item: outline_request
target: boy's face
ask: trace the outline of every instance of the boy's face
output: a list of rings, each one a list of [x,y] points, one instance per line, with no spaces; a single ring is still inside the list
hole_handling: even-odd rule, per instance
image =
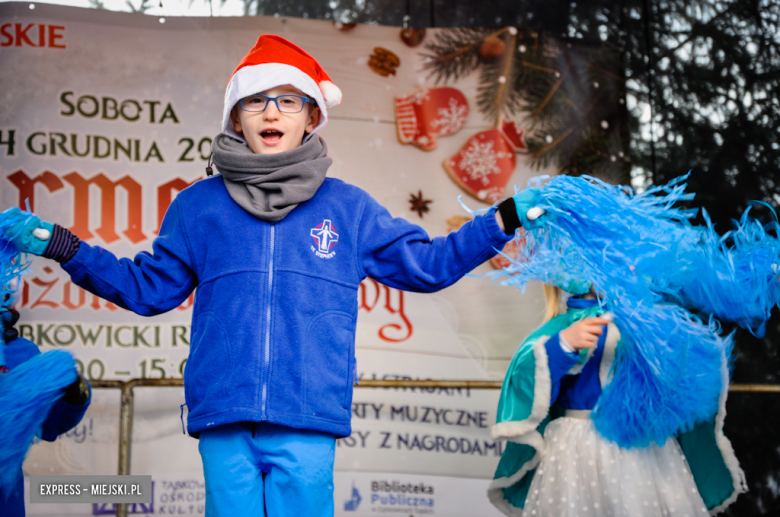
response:
[[[273,154],[291,150],[300,146],[305,133],[310,133],[318,124],[321,110],[310,103],[305,103],[303,110],[298,113],[281,113],[274,102],[269,102],[265,110],[261,112],[249,112],[242,109],[239,103],[235,105],[231,113],[231,119],[236,132],[242,133],[250,149],[257,154]],[[288,94],[307,96],[289,84],[258,92],[271,97]]]

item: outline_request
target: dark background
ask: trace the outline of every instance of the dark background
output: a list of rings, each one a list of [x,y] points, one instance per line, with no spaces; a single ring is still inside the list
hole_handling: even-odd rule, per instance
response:
[[[689,189],[697,194],[691,205],[706,208],[721,233],[727,231],[753,199],[777,206],[780,202],[780,0],[600,0],[585,2],[558,0],[469,1],[465,0],[245,0],[245,15],[278,15],[339,21],[415,27],[471,27],[498,28],[508,26],[549,32],[561,37],[613,46],[621,51],[625,63],[626,91],[628,96],[631,164],[629,181],[636,187],[663,183],[690,170]],[[746,474],[750,489],[723,515],[736,516],[780,515],[780,442],[778,438],[780,393],[731,393],[725,429]],[[765,337],[758,339],[745,330],[737,329],[733,383],[778,384],[780,317],[769,321]],[[770,209],[752,213],[771,219]],[[142,0],[139,11],[145,10],[151,0]]]

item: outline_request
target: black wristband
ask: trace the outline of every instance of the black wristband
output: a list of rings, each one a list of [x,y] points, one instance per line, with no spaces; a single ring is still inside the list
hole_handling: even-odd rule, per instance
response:
[[[83,377],[79,375],[76,381],[65,388],[63,399],[66,403],[73,405],[83,405],[89,400],[90,392],[90,388],[88,383]]]
[[[514,234],[517,229],[521,227],[521,223],[517,213],[515,202],[512,198],[508,198],[500,203],[497,208],[502,218],[504,225],[504,232],[508,235]]]
[[[52,259],[60,263],[65,263],[75,255],[79,248],[81,240],[67,229],[55,224],[48,244],[42,255],[45,258]]]

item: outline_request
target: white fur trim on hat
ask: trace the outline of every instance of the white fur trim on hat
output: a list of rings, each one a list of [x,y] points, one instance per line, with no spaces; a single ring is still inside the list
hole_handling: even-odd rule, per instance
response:
[[[342,93],[340,89],[335,84],[330,81],[323,81],[319,83],[319,87],[322,93],[326,103],[327,107],[333,107],[341,103],[342,97]]]
[[[280,86],[289,84],[315,100],[321,111],[321,115],[319,123],[311,133],[315,133],[327,123],[327,107],[331,107],[331,104],[327,103],[320,88],[310,76],[294,66],[278,63],[268,63],[257,65],[245,66],[238,70],[231,79],[226,90],[223,112],[222,131],[225,134],[245,143],[245,139],[235,130],[229,114],[238,101],[244,97]],[[338,90],[340,102],[340,90],[333,85]]]

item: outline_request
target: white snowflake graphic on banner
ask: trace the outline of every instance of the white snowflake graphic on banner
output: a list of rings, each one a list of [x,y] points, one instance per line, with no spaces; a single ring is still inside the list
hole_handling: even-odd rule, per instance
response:
[[[448,108],[439,108],[438,113],[439,117],[430,123],[439,130],[440,134],[445,135],[451,134],[457,132],[465,123],[468,113],[468,106],[459,103],[453,98],[449,98]]]
[[[494,142],[489,142],[481,143],[477,141],[472,141],[469,147],[463,151],[461,162],[457,165],[467,173],[470,179],[475,180],[480,180],[483,185],[487,186],[490,182],[488,176],[492,174],[498,174],[502,171],[497,164],[498,156],[494,148]]]
[[[430,89],[426,89],[416,92],[412,97],[412,102],[418,105],[422,105],[424,101],[430,100]]]

